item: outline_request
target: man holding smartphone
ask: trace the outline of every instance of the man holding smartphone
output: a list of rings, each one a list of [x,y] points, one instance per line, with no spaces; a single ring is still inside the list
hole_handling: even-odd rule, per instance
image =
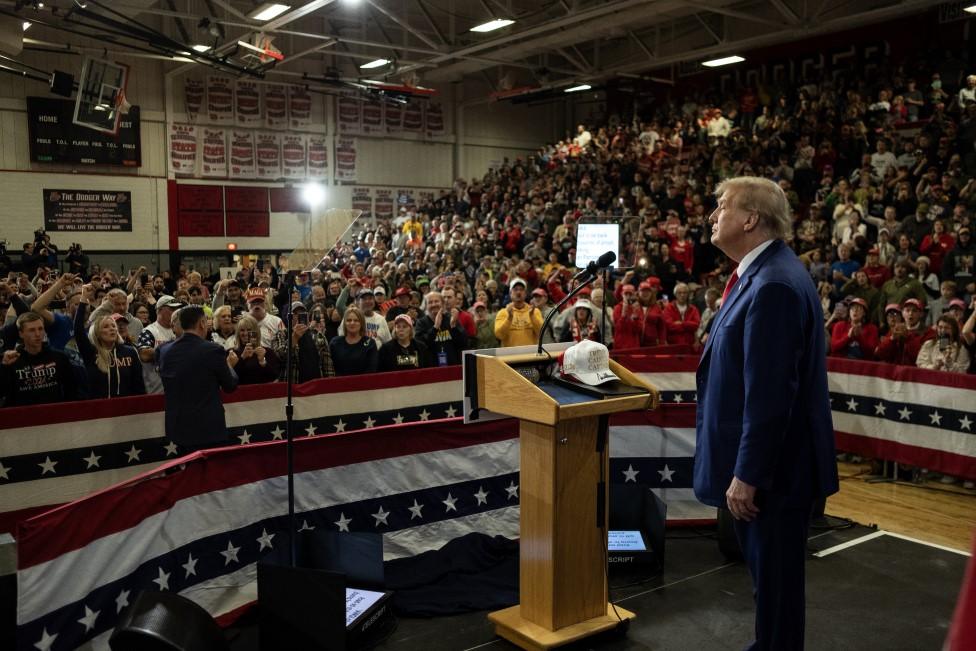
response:
[[[318,330],[315,323],[310,323],[309,314],[304,304],[300,301],[294,301],[291,306],[291,315],[294,320],[292,330],[292,378],[296,384],[316,379],[336,376],[329,346],[329,339]],[[287,331],[281,330],[275,334],[271,348],[282,362],[281,380],[286,381],[285,361],[287,354]]]

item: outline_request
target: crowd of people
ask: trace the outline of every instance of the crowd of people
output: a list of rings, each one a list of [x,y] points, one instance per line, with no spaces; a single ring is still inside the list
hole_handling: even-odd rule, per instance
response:
[[[64,258],[44,231],[24,245],[19,265],[4,255],[0,261],[0,307],[5,315],[0,393],[6,406],[162,392],[158,351],[182,335],[178,313],[185,306],[201,306],[207,318],[206,337],[234,354],[240,384],[283,381],[290,347],[294,380],[459,364],[463,350],[561,341],[600,340],[619,350],[668,344],[701,349],[733,264],[710,244],[708,219],[715,207],[714,186],[728,178],[754,175],[773,179],[784,189],[794,213],[793,249],[806,265],[822,299],[830,355],[963,373],[974,373],[976,309],[976,247],[971,232],[976,193],[976,76],[944,80],[935,72],[892,66],[866,82],[859,74],[837,75],[788,87],[744,88],[734,98],[695,94],[656,104],[632,124],[613,120],[596,130],[580,124],[576,134],[522,159],[508,160],[475,181],[460,181],[436,200],[402,208],[393,219],[364,219],[354,240],[340,244],[313,269],[290,272],[285,256],[245,265],[232,280],[206,276],[184,267],[152,275],[143,267],[121,274],[97,266],[75,243]],[[620,224],[620,262],[606,285],[600,276],[549,319],[556,305],[574,288],[576,227],[588,223]],[[282,317],[294,315],[290,338]]]

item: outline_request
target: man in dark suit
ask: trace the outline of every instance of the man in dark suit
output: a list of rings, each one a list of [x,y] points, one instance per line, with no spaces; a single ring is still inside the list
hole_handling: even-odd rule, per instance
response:
[[[756,608],[756,640],[748,649],[790,651],[803,648],[805,608],[804,593],[804,565],[809,516],[812,503],[839,490],[827,383],[822,309],[810,276],[783,239],[791,230],[790,209],[785,195],[776,183],[763,178],[743,177],[722,182],[717,189],[718,207],[710,217],[712,243],[739,264],[726,288],[721,308],[715,317],[697,372],[698,403],[694,487],[700,501],[732,512],[736,534],[753,579]]]
[[[220,446],[226,442],[227,436],[223,407],[219,391],[233,392],[239,383],[234,368],[238,360],[234,351],[225,352],[223,347],[207,340],[207,325],[205,312],[201,306],[187,306],[178,311],[179,321],[184,333],[181,337],[157,350],[157,363],[164,387],[165,401],[165,429],[167,438],[190,451]]]

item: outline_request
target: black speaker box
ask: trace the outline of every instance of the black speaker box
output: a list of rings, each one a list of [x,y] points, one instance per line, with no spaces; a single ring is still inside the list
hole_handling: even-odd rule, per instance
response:
[[[66,97],[71,98],[73,94],[74,78],[72,74],[57,70],[51,74],[50,85],[50,89],[52,93]]]

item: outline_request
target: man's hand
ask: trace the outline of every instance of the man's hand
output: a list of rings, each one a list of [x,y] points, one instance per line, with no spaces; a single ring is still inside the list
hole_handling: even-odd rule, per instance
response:
[[[254,353],[254,349],[251,344],[247,344],[242,351],[241,359],[249,359]]]
[[[232,350],[227,353],[227,363],[229,367],[233,369],[237,364],[239,360],[235,352]]]
[[[459,311],[457,308],[451,308],[451,317],[450,322],[451,328],[456,327],[458,321],[458,317]]]
[[[751,521],[758,515],[759,511],[754,502],[757,488],[739,480],[737,477],[733,477],[732,481],[726,492],[727,505],[733,516],[737,519],[747,521]]]
[[[292,336],[293,344],[297,345],[302,336],[308,331],[309,327],[308,325],[300,323],[296,323],[293,328]]]
[[[2,360],[2,365],[7,366],[13,365],[19,358],[20,354],[15,350],[9,350],[4,352]]]

